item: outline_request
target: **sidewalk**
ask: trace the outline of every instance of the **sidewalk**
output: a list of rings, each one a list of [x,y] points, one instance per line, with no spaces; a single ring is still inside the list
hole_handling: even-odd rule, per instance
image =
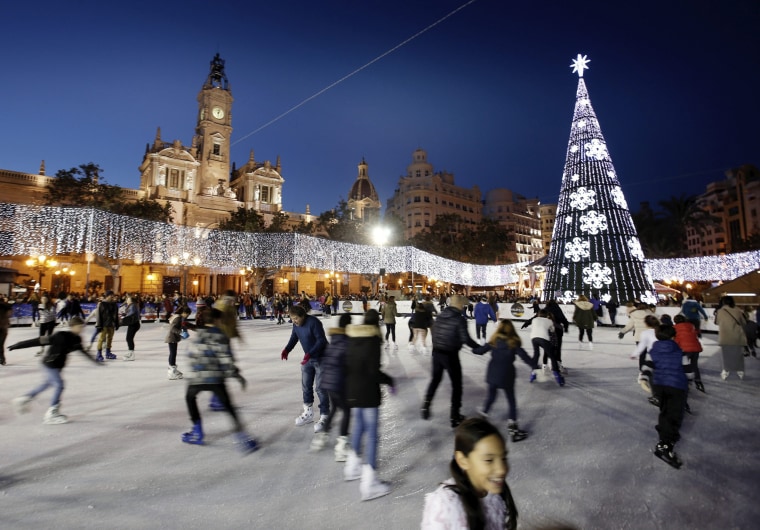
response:
[[[136,338],[136,362],[121,362],[126,348],[123,329],[116,333],[114,352],[120,357],[101,369],[74,352],[66,368],[62,411],[71,423],[45,426],[41,422],[51,391],[37,397],[30,414],[16,418],[9,401],[36,386],[42,377],[34,349],[7,352],[8,365],[0,368],[0,422],[4,452],[0,465],[0,526],[7,528],[113,528],[418,529],[425,495],[446,478],[454,441],[448,422],[449,381],[445,377],[434,400],[430,422],[419,418],[419,406],[429,378],[430,357],[408,353],[405,318],[398,323],[400,348],[386,356],[386,371],[397,380],[398,394],[383,399],[378,474],[394,486],[390,496],[361,503],[357,482],[343,482],[341,465],[333,461],[332,444],[319,453],[308,453],[313,426],[295,427],[293,421],[301,410],[299,346],[285,363],[279,357],[292,329],[266,320],[240,321],[244,344],[234,344],[239,364],[250,385],[245,393],[234,380],[227,383],[244,421],[263,446],[257,453],[243,457],[235,449],[228,415],[207,411],[207,394],[199,397],[208,444],[202,447],[182,444],[179,437],[190,425],[184,402],[185,382],[166,380],[167,349],[164,324],[144,323]],[[518,360],[517,396],[520,425],[531,434],[525,441],[508,444],[511,470],[508,479],[520,513],[521,529],[562,520],[580,528],[683,529],[706,528],[755,528],[760,515],[756,500],[760,462],[756,413],[760,397],[760,361],[748,357],[745,380],[720,381],[720,362],[715,335],[705,335],[701,367],[707,394],[693,392],[689,399],[694,414],[686,417],[677,450],[685,465],[677,471],[653,456],[657,413],[636,383],[636,361],[629,360],[632,339],[617,340],[617,329],[596,328],[594,351],[579,350],[573,326],[565,338],[563,358],[569,372],[564,389],[551,382],[528,384],[528,368]],[[473,356],[466,347],[461,355],[464,377],[464,414],[472,415],[485,396],[484,372],[489,356]],[[500,394],[490,418],[506,432],[506,402]],[[37,328],[11,328],[6,345],[36,336]],[[184,370],[187,344],[180,344],[179,369]],[[526,346],[529,335],[520,331]]]

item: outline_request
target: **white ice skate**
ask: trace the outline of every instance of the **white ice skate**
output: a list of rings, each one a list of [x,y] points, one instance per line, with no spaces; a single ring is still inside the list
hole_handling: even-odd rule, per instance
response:
[[[327,420],[327,415],[322,414],[319,419],[317,423],[315,423],[314,428],[314,432],[316,433],[320,433],[324,431]]]
[[[303,404],[303,412],[295,420],[295,426],[302,426],[313,422],[314,413],[313,415],[312,405]]]
[[[18,415],[24,414],[29,412],[32,398],[28,396],[22,396],[13,399],[12,402],[14,409],[15,413]]]
[[[362,468],[360,488],[361,497],[362,501],[370,500],[389,494],[391,490],[389,483],[380,481],[377,477],[375,471],[370,464],[365,464]]]
[[[172,380],[178,380],[183,378],[183,373],[178,370],[176,366],[172,366],[168,368],[167,377],[167,379]]]
[[[359,480],[362,476],[362,463],[360,458],[354,450],[348,449],[346,463],[344,469],[344,479],[347,481]]]
[[[319,432],[314,435],[310,444],[309,451],[312,452],[316,452],[322,450],[326,445],[329,440],[329,434],[324,432]]]
[[[123,361],[134,361],[135,359],[135,354],[133,350],[129,350],[125,356],[124,354]]]
[[[337,439],[336,444],[334,449],[335,461],[338,462],[345,462],[348,457],[349,445],[347,436],[339,436]]]
[[[59,404],[49,408],[45,415],[43,419],[43,424],[63,424],[68,422],[67,416],[59,413]]]

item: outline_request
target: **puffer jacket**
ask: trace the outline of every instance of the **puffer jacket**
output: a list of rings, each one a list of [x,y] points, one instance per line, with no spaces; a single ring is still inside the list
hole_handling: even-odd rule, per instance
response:
[[[345,390],[345,359],[348,346],[348,339],[343,328],[330,328],[327,333],[330,337],[330,342],[324,351],[320,365],[322,370],[321,385],[322,390],[339,394],[344,396]]]
[[[641,377],[650,381],[652,385],[666,386],[688,391],[688,381],[693,378],[690,361],[674,340],[658,340],[652,346],[647,353],[641,369]]]
[[[433,353],[456,354],[461,348],[464,343],[472,348],[478,348],[480,345],[473,340],[469,335],[467,329],[467,323],[460,310],[451,306],[447,306],[439,315],[432,329],[431,333],[433,348]]]
[[[684,353],[693,353],[703,351],[702,345],[698,338],[698,334],[694,325],[690,322],[681,322],[674,325],[676,335],[674,339]]]
[[[235,376],[238,372],[234,362],[230,346],[230,340],[219,327],[206,327],[198,329],[195,337],[193,337],[188,355],[191,361],[191,369],[185,372],[184,378],[189,385],[212,384],[222,384],[226,378]]]
[[[597,316],[593,308],[593,304],[587,301],[575,301],[574,304],[576,307],[573,316],[573,321],[579,328],[588,329],[593,328],[596,321]]]
[[[396,317],[398,317],[397,308],[395,301],[391,302],[389,301],[382,307],[381,315],[383,319],[386,324],[396,324]]]
[[[362,325],[349,325],[344,329],[348,339],[346,359],[346,402],[350,408],[375,408],[380,406],[381,400],[380,384],[386,384],[393,386],[393,379],[381,370],[381,350],[382,334],[378,326],[361,324]]]

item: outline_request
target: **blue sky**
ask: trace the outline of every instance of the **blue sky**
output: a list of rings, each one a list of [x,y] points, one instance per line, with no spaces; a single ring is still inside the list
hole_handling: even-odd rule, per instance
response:
[[[0,146],[0,169],[36,173],[43,158],[49,174],[91,161],[101,165],[108,183],[137,188],[142,154],[161,126],[163,140],[191,143],[197,112],[196,98],[215,52],[223,56],[233,95],[233,160],[242,165],[253,148],[258,161],[282,157],[285,211],[303,212],[307,203],[315,214],[333,207],[350,190],[362,157],[369,163],[369,174],[385,205],[418,147],[424,148],[435,169],[453,172],[459,186],[478,185],[483,192],[500,186],[548,202],[557,202],[578,79],[569,66],[576,53],[587,54],[591,61],[584,77],[630,208],[683,193],[700,194],[707,182],[723,178],[724,170],[746,163],[760,164],[760,4],[752,0],[604,2],[469,0],[267,1],[137,1],[129,2],[16,2],[3,8],[4,30],[0,36],[4,108]],[[412,40],[269,125],[262,126],[461,7],[463,8]]]

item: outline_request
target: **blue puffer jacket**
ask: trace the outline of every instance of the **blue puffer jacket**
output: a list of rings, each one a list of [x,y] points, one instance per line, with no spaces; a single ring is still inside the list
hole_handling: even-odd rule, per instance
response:
[[[288,353],[292,351],[296,344],[300,342],[304,352],[309,354],[312,359],[320,359],[327,345],[327,341],[323,326],[320,320],[311,315],[307,315],[301,326],[293,325],[292,333],[290,339],[285,348]]]
[[[647,353],[643,364],[641,368],[642,378],[650,380],[652,385],[666,386],[680,389],[684,391],[688,390],[688,380],[693,378],[689,359],[674,340],[657,340]]]
[[[343,328],[332,328],[327,331],[330,336],[330,342],[323,353],[321,363],[322,372],[321,383],[321,389],[325,391],[332,392],[342,395],[345,393],[345,358],[348,346],[348,339]]]

